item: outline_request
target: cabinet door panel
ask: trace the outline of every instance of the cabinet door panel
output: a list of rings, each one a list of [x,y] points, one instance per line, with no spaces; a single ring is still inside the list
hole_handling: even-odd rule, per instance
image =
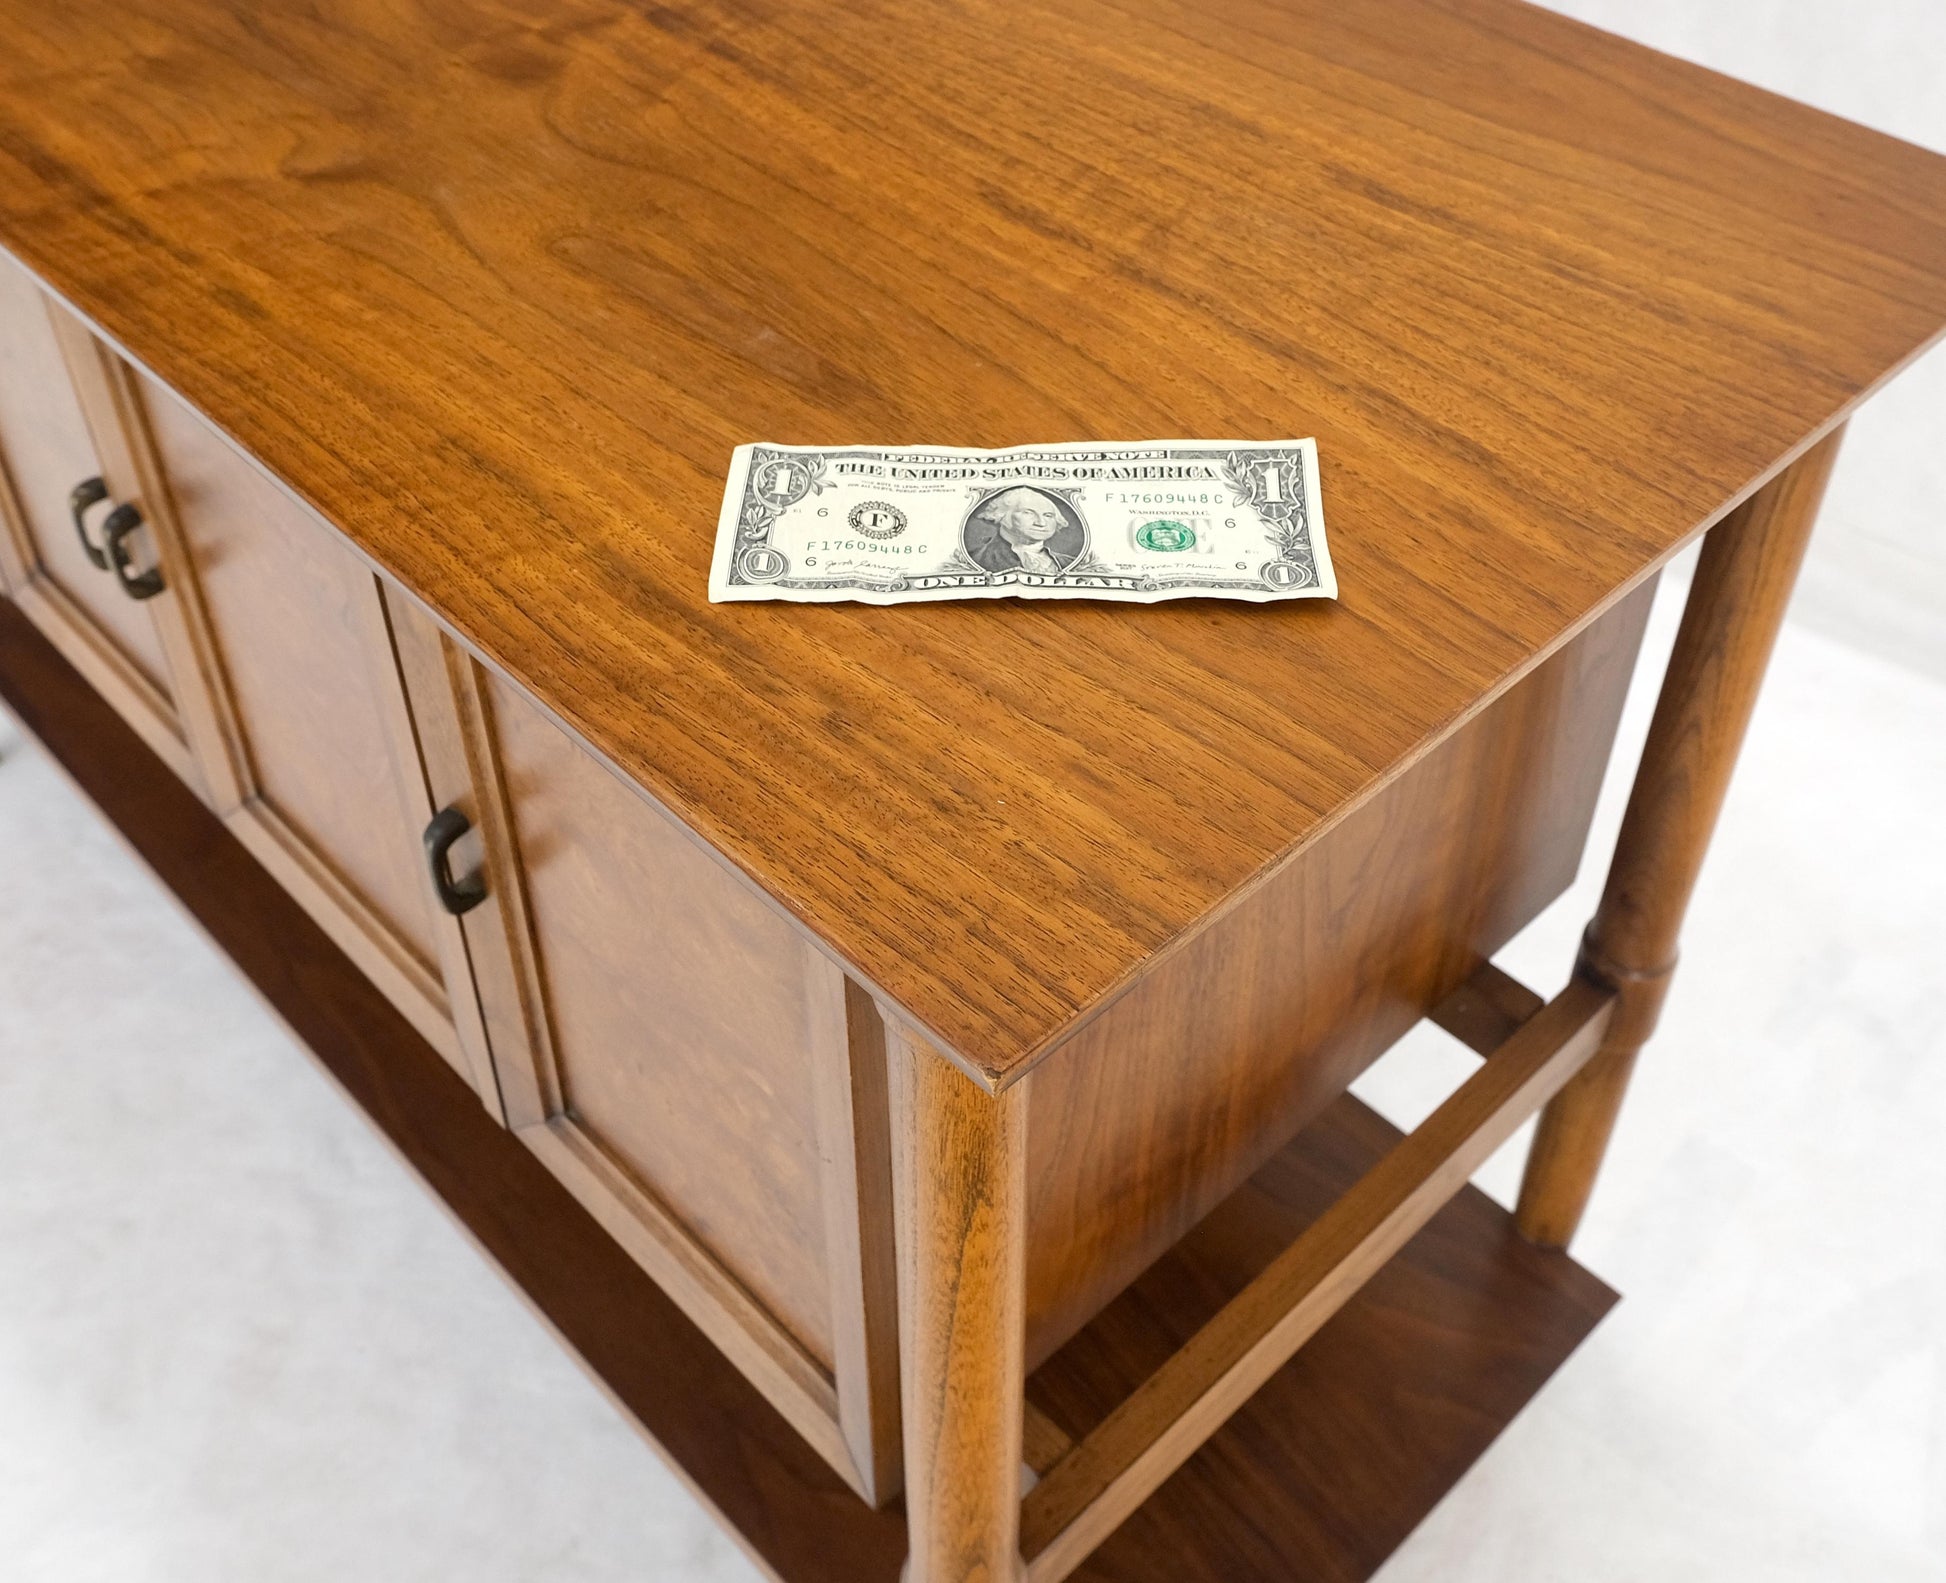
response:
[[[812,1032],[801,949],[791,928],[753,897],[740,893],[700,848],[509,688],[491,683],[490,712],[545,998],[556,1106],[657,1194],[821,1361],[829,1362],[830,1339],[811,1061]]]
[[[874,1212],[889,1189],[876,1180],[886,1125],[868,1043],[853,1039],[845,978],[792,925],[639,791],[612,772],[524,695],[440,636],[441,658],[407,662],[413,709],[434,799],[462,811],[476,828],[455,850],[455,872],[485,871],[486,901],[462,920],[485,1035],[509,1125],[832,1464],[874,1501],[896,1490],[895,1332],[877,1278],[891,1258]],[[402,653],[420,649],[410,613],[394,603]]]
[[[184,599],[201,640],[217,740],[200,745],[221,812],[288,887],[450,1058],[457,1049],[439,963],[433,900],[418,844],[419,829],[400,744],[405,707],[376,576],[326,526],[170,393],[144,376],[140,383],[157,470],[166,479],[171,527],[185,551],[194,586]]]
[[[88,528],[98,546],[100,525],[114,502],[134,501],[140,494],[117,429],[104,355],[86,331],[45,295],[27,273],[0,255],[0,488],[5,570],[23,608],[89,679],[179,771],[187,769],[187,754],[171,696],[170,667],[157,618],[170,599],[130,599],[112,573],[92,565],[75,532],[69,501],[74,486],[91,477],[103,477],[111,497],[92,508]],[[138,566],[153,565],[154,546],[146,526],[129,537],[129,547]]]

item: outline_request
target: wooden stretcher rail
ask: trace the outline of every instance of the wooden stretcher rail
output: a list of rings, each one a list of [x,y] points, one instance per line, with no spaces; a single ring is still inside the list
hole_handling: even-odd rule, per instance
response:
[[[1614,992],[1577,978],[1558,997],[1516,1028],[1473,1075],[1096,1428],[1051,1466],[1021,1504],[1021,1542],[1029,1583],[1053,1583],[1064,1577],[1173,1472],[1450,1199],[1485,1160],[1580,1069],[1597,1049],[1614,1009]]]
[[[1492,1055],[1546,1006],[1542,997],[1489,961],[1485,961],[1461,984],[1428,1012],[1426,1018],[1483,1057]]]

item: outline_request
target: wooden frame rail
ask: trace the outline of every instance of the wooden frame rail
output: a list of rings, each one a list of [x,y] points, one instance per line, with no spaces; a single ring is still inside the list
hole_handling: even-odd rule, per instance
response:
[[[1055,1583],[1074,1569],[1434,1215],[1507,1138],[1571,1079],[1599,1048],[1613,1013],[1616,993],[1579,976],[1535,1014],[1519,1015],[1538,998],[1490,966],[1436,1019],[1475,1047],[1494,1026],[1510,1028],[1481,1067],[1100,1424],[1051,1464],[1021,1505],[1021,1546],[1028,1583]]]

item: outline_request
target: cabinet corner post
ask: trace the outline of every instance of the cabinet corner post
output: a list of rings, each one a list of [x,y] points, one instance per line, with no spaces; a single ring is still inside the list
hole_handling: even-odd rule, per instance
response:
[[[910,1546],[905,1583],[1017,1583],[1025,1576],[1019,1548],[1025,1321],[1026,1079],[997,1094],[984,1090],[921,1036],[888,1015],[886,1028],[893,1149],[905,1481]]]

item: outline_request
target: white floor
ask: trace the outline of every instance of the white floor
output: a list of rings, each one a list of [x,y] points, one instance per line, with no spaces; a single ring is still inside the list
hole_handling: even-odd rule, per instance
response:
[[[730,1580],[757,1576],[48,762],[15,738],[0,759],[0,1578],[23,1583],[286,1583]],[[1686,960],[1579,1249],[1628,1299],[1386,1569],[1386,1583],[1726,1579],[1946,1579],[1946,773],[1946,688],[1795,626],[1787,629],[1686,939]],[[1362,1091],[1409,1125],[1471,1064],[1433,1031],[1387,1058]],[[1501,958],[1537,988],[1558,987],[1601,874],[1595,860],[1579,886]],[[1604,852],[1676,605],[1663,598],[1595,840]],[[1510,1153],[1482,1174],[1504,1196],[1518,1166]]]

